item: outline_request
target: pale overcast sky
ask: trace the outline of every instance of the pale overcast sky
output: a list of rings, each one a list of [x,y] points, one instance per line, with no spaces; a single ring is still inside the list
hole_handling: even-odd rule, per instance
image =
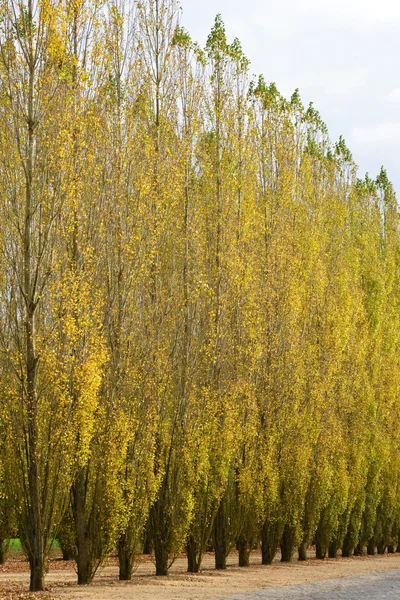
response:
[[[362,175],[368,171],[373,178],[384,164],[400,198],[400,172],[398,166],[400,154],[400,0],[182,0],[183,14],[182,23],[190,32],[193,38],[203,45],[217,13],[221,13],[225,23],[229,40],[238,37],[251,63],[252,74],[263,74],[268,82],[273,81],[285,96],[289,96],[298,87],[304,103],[312,101],[326,123],[333,140],[344,135]]]

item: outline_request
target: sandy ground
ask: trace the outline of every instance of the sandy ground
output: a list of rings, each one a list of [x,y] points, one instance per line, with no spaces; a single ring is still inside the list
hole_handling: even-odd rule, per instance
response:
[[[219,600],[337,600],[399,600],[400,570],[391,570],[382,572],[366,573],[339,578],[276,588],[272,588],[241,594],[226,596]]]
[[[47,594],[38,595],[42,600],[55,598],[77,600],[207,600],[258,590],[338,578],[365,573],[378,572],[400,569],[400,554],[371,557],[356,557],[345,559],[318,561],[314,558],[302,563],[295,561],[291,564],[281,564],[276,561],[272,566],[261,566],[260,553],[253,552],[250,568],[237,568],[237,557],[234,552],[228,559],[228,569],[222,572],[213,570],[213,555],[205,555],[202,572],[196,575],[185,574],[186,561],[184,557],[177,559],[171,569],[169,577],[154,577],[154,564],[147,558],[142,561],[134,575],[132,582],[118,582],[118,570],[115,559],[110,559],[104,568],[99,570],[91,586],[77,586],[73,563],[66,563],[60,560],[53,560],[50,564],[49,572],[46,579]],[[0,570],[0,599],[19,598],[29,599],[37,596],[21,593],[28,586],[29,576],[26,562],[19,560],[8,560]]]

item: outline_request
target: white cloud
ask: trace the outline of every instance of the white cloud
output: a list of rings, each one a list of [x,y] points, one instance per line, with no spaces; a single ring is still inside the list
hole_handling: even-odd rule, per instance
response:
[[[364,144],[400,144],[400,122],[386,122],[370,127],[354,128],[352,132],[352,138],[355,143]]]
[[[359,23],[365,21],[370,24],[385,23],[391,23],[394,21],[400,21],[400,3],[396,0],[381,0],[378,2],[375,0],[304,0],[304,2],[299,2],[299,6],[304,6],[311,9],[320,15],[331,15],[341,17],[343,21],[356,19]]]
[[[311,19],[315,20],[339,19],[343,24],[350,21],[359,26],[363,24],[374,25],[386,23],[400,22],[400,2],[396,0],[356,0],[288,0],[277,5],[275,0],[268,0],[264,2],[259,2],[254,14],[256,22],[264,25],[268,24],[273,26],[278,13],[285,17],[285,21],[292,20],[298,21],[299,17],[305,20]]]
[[[244,26],[243,22],[237,19],[230,19],[225,22],[226,29],[231,33],[231,34],[240,36],[242,34]]]
[[[366,69],[360,69],[358,70],[332,70],[320,72],[316,71],[312,73],[297,73],[298,79],[301,89],[319,89],[329,96],[345,96],[366,85],[368,81],[368,73]]]
[[[386,96],[386,100],[392,103],[400,103],[400,88],[395,88],[397,89],[392,90],[392,92]]]

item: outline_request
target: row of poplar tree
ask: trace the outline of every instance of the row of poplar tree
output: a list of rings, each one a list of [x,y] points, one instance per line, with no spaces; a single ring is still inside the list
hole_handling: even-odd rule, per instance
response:
[[[377,180],[357,179],[355,164],[343,140],[333,145],[315,108],[303,106],[297,91],[288,101],[261,77],[253,80],[238,39],[228,44],[222,20],[217,17],[203,51],[180,26],[180,7],[172,0],[0,0],[0,542],[18,534],[31,566],[31,590],[42,590],[49,552],[55,536],[76,559],[79,583],[89,583],[101,562],[117,547],[121,578],[128,579],[145,540],[153,548],[157,574],[165,575],[175,554],[187,550],[189,571],[198,571],[205,550],[214,549],[217,568],[225,568],[227,553],[236,545],[241,565],[248,564],[250,550],[261,540],[263,564],[271,563],[280,545],[283,560],[290,560],[297,549],[303,559],[308,545],[315,541],[318,557],[346,555],[368,546],[368,552],[396,546],[400,529],[400,241],[398,209],[393,189],[383,169]]]

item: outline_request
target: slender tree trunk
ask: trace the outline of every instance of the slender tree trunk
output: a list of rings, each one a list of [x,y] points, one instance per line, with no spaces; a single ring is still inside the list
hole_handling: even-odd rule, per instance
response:
[[[30,569],[30,591],[40,591],[44,590],[45,564],[43,555],[40,555],[40,551],[34,554],[36,555],[29,557]]]
[[[1,538],[0,539],[0,565],[4,564],[6,560],[6,556],[9,548],[9,540],[4,537],[3,537]],[[6,535],[4,531],[2,535]]]
[[[242,536],[238,539],[239,563],[239,567],[246,567],[250,566],[250,559],[251,547],[252,545],[246,537]]]
[[[72,487],[73,507],[77,552],[76,561],[77,565],[78,585],[84,585],[91,583],[94,573],[92,552],[90,536],[87,529],[86,518],[87,486],[88,466],[81,468]],[[79,95],[78,66],[80,61],[78,47],[79,8],[76,2],[72,7],[72,36],[74,61],[72,68],[72,91],[74,98],[74,119],[78,122],[79,106],[80,102]],[[78,214],[79,208],[79,187],[74,185],[73,192],[73,216],[70,245],[71,246],[70,265],[71,274],[75,281],[78,275],[79,243],[79,218]],[[73,178],[75,185],[78,181],[79,159],[79,142],[77,128],[75,127],[73,133]],[[73,313],[75,325],[79,332],[80,326],[78,312],[74,309]],[[74,388],[73,393],[75,403],[78,403],[78,393]]]
[[[29,461],[28,471],[29,493],[31,504],[29,508],[29,552],[28,556],[31,568],[30,591],[42,591],[44,587],[45,564],[44,547],[41,518],[42,506],[39,488],[40,485],[37,462],[37,445],[38,439],[36,415],[37,411],[36,378],[36,368],[37,360],[35,356],[34,343],[33,344],[35,334],[33,314],[28,313],[27,326],[27,385],[29,412],[28,421]]]
[[[73,500],[73,506],[77,548],[77,555],[76,560],[77,564],[78,584],[83,585],[91,583],[94,573],[93,562],[90,544],[91,542],[87,531],[86,520],[86,469],[82,468],[79,472],[76,481],[72,486]]]
[[[150,520],[152,531],[152,539],[154,550],[156,569],[156,576],[167,576],[169,568],[169,545],[171,525],[170,520],[166,512],[164,494],[162,490],[159,497],[154,503],[150,511]],[[166,484],[164,481],[163,489]]]
[[[386,548],[386,544],[384,540],[382,540],[378,542],[377,547],[377,553],[381,555],[385,554]]]
[[[226,569],[226,559],[228,550],[227,539],[227,534],[225,524],[225,519],[223,501],[222,499],[214,522],[214,539],[215,561],[215,569],[222,570]]]
[[[132,578],[132,571],[133,571],[129,553],[119,548],[118,552],[119,564],[119,581],[130,581]]]
[[[326,523],[324,510],[321,515],[319,523],[315,534],[316,548],[316,558],[320,560],[325,559],[328,553],[330,537],[330,529]]]
[[[328,550],[328,557],[331,558],[337,558],[337,553],[338,555],[339,548],[338,544],[336,540],[335,540],[331,542],[330,542]]]
[[[321,544],[317,542],[316,547],[316,558],[320,560],[324,560],[326,557],[327,552],[327,548]]]
[[[93,576],[91,572],[91,566],[90,561],[88,557],[88,553],[85,553],[81,551],[77,558],[78,581],[78,585],[86,585],[91,583],[93,579]]]
[[[307,559],[307,546],[305,542],[304,541],[299,545],[298,552],[298,560],[301,561],[306,561]]]
[[[68,561],[76,559],[76,540],[75,527],[72,509],[71,506],[69,506],[63,517],[58,535],[58,541],[62,554],[63,560]]]
[[[129,532],[124,532],[120,537],[118,543],[119,574],[119,580],[123,581],[127,581],[131,580],[133,570],[134,554],[132,551],[132,546],[130,542],[129,536]]]
[[[147,526],[145,533],[143,543],[143,554],[148,555],[152,554],[153,549],[151,537],[148,527]]]
[[[362,546],[360,542],[359,542],[355,548],[354,551],[354,555],[357,556],[363,556],[364,552],[364,548]]]
[[[74,560],[74,554],[69,549],[61,548],[62,554],[62,560],[65,561],[70,561]]]
[[[287,524],[286,524],[284,528],[281,540],[280,549],[281,547],[281,562],[290,562],[293,560],[293,556],[295,547],[295,533],[294,528]]]
[[[193,536],[190,535],[187,542],[187,549],[188,569],[187,569],[189,573],[199,573],[200,563],[198,559],[198,546]]]
[[[395,552],[395,547],[392,543],[391,545],[389,545],[387,550],[388,552],[388,554],[394,554]]]
[[[372,556],[376,554],[376,549],[374,537],[370,539],[367,545],[367,554]]]
[[[27,20],[29,47],[29,80],[27,124],[28,128],[26,171],[24,250],[24,279],[26,350],[26,386],[28,417],[28,448],[29,452],[28,463],[29,509],[29,559],[31,571],[30,586],[30,591],[42,591],[44,587],[45,564],[43,535],[41,518],[43,509],[40,488],[40,480],[37,461],[38,457],[38,423],[37,374],[38,358],[36,354],[36,333],[35,312],[37,307],[34,280],[34,269],[32,258],[32,232],[33,210],[34,140],[35,121],[34,112],[35,78],[35,67],[32,26],[33,20],[33,1],[28,0],[28,9]]]
[[[343,542],[342,549],[342,557],[344,558],[348,558],[352,556],[354,552],[354,544],[352,541],[352,537],[349,532],[348,532],[345,537]]]
[[[156,576],[167,576],[168,574],[169,558],[168,549],[166,545],[160,538],[159,540],[154,540],[154,546],[156,569]]]
[[[262,565],[268,565],[272,564],[276,554],[279,543],[280,537],[281,537],[282,529],[279,523],[270,523],[267,519],[264,523],[262,530],[262,543],[261,547],[262,555]]]

